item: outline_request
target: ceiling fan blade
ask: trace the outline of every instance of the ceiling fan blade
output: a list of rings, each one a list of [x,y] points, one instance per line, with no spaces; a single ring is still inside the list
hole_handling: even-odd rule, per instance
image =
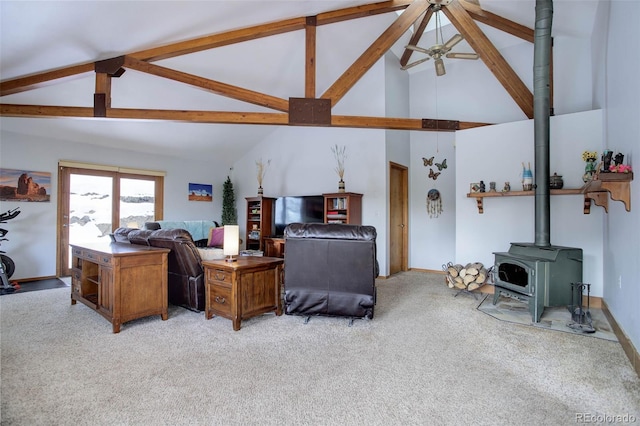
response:
[[[435,67],[437,76],[441,76],[445,74],[446,72],[443,60],[441,59],[436,59],[435,62]]]
[[[448,51],[454,47],[457,44],[465,38],[460,34],[456,34],[444,44],[443,49],[444,51]]]
[[[406,45],[405,48],[411,50],[416,51],[427,54],[431,54],[430,50],[425,49],[414,45]]]
[[[418,65],[430,59],[430,57],[426,57],[426,58],[421,59],[412,63],[406,65],[400,68],[403,70],[406,70],[413,67]]]
[[[475,60],[479,58],[479,55],[475,53],[450,53],[446,54],[447,59],[448,58],[463,59],[470,59]]]

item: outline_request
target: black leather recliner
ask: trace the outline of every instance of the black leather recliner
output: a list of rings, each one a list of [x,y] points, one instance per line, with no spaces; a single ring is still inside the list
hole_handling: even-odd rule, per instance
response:
[[[288,225],[285,229],[284,285],[285,289],[285,313],[308,316],[315,315],[343,316],[354,318],[373,318],[376,299],[376,291],[375,280],[379,273],[376,255],[376,229],[372,226],[337,224],[304,224],[296,223]]]

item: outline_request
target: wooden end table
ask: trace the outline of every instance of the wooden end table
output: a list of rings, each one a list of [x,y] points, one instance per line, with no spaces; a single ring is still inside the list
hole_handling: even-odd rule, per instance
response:
[[[202,262],[205,272],[205,318],[209,320],[216,315],[232,320],[234,330],[238,331],[241,327],[241,320],[250,318],[273,310],[278,316],[282,315],[281,291],[283,259],[271,257],[239,256],[236,261],[216,260]]]

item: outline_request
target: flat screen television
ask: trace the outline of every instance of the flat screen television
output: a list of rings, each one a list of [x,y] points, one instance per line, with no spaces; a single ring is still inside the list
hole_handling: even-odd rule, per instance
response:
[[[275,214],[275,236],[280,237],[284,235],[284,230],[287,225],[291,223],[324,223],[324,196],[319,196],[295,196],[281,197],[276,199],[274,216]]]

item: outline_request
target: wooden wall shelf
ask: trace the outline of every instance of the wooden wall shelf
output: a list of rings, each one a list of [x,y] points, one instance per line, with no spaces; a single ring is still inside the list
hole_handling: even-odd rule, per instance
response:
[[[559,195],[584,194],[584,214],[590,214],[591,200],[597,205],[603,207],[608,214],[608,201],[609,197],[613,200],[620,201],[624,203],[626,211],[631,211],[630,196],[630,183],[633,179],[633,173],[602,173],[594,176],[593,180],[586,183],[582,188],[560,189],[554,189],[550,190],[550,195]],[[535,196],[535,190],[529,191],[489,192],[468,193],[467,197],[476,199],[478,210],[480,214],[484,214],[483,205],[484,198],[499,197],[528,196]]]
[[[535,196],[535,191],[533,190],[528,191],[488,192],[468,193],[467,197],[476,199],[479,214],[483,214],[483,202],[484,198],[497,197],[529,196]],[[575,188],[571,189],[556,189],[550,190],[550,195],[561,195],[582,194],[583,192],[582,188]]]
[[[630,201],[630,183],[633,179],[633,173],[600,173],[595,175],[593,179],[585,184],[582,189],[584,196],[584,214],[590,214],[591,200],[597,205],[603,207],[608,214],[608,201],[609,197],[613,200],[620,201],[624,203],[626,211],[630,212],[631,208]]]

